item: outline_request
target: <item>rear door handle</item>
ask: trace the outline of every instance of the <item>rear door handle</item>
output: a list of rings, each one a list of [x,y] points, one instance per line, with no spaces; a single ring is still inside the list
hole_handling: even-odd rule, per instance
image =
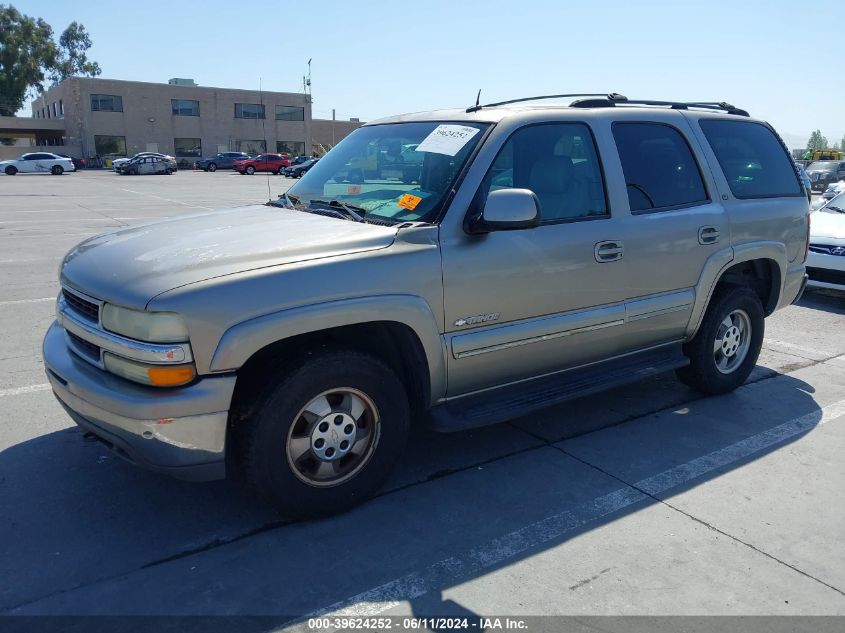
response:
[[[715,226],[704,226],[699,228],[698,235],[698,242],[703,245],[713,244],[719,241],[720,233],[719,228]]]
[[[622,241],[610,240],[596,243],[594,250],[594,255],[597,262],[602,263],[616,261],[622,259],[624,249]]]

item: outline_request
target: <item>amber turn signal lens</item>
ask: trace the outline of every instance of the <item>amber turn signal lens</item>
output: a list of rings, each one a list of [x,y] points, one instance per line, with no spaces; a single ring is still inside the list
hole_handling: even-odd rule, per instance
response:
[[[195,372],[193,366],[178,366],[176,367],[148,367],[147,372],[151,384],[155,386],[178,386],[183,385],[193,380],[195,376]]]

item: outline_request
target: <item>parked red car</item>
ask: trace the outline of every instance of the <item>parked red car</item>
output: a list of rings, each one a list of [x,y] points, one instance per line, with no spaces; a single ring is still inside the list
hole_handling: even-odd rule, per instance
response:
[[[233,169],[241,174],[247,174],[251,175],[257,172],[271,172],[276,175],[283,169],[291,165],[290,159],[284,155],[267,153],[269,154],[261,154],[253,158],[238,160],[234,162]]]

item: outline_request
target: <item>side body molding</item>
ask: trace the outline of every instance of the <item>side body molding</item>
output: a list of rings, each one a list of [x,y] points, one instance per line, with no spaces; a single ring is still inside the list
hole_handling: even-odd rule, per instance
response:
[[[753,241],[717,251],[707,260],[703,271],[695,290],[696,299],[686,331],[686,340],[691,339],[698,330],[716,285],[724,272],[733,265],[747,261],[765,259],[773,261],[777,266],[780,277],[776,282],[777,286],[775,290],[778,296],[775,305],[779,305],[779,297],[783,290],[783,285],[787,268],[787,254],[785,245],[781,242],[771,241]]]
[[[211,372],[234,371],[242,366],[254,353],[271,344],[294,336],[347,325],[380,321],[398,322],[405,325],[415,332],[423,348],[428,364],[432,404],[441,399],[446,391],[446,365],[443,341],[436,319],[428,303],[422,298],[411,295],[382,295],[327,302],[294,308],[269,314],[246,321],[229,328],[222,337],[213,356],[210,367]]]

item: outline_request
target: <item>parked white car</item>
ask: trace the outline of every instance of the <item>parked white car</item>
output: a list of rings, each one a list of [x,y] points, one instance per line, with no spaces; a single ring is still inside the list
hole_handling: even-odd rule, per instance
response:
[[[823,192],[822,197],[826,202],[834,197],[840,193],[845,192],[845,180],[840,180],[840,181],[829,184],[826,190]]]
[[[809,252],[807,262],[808,286],[841,290],[845,290],[845,192],[841,192],[820,209],[811,213],[810,221],[811,227]]]
[[[60,175],[65,172],[73,172],[75,169],[72,159],[45,152],[38,152],[22,154],[19,158],[11,160],[0,161],[0,169],[7,175],[15,175],[18,173],[50,173],[54,175]]]

